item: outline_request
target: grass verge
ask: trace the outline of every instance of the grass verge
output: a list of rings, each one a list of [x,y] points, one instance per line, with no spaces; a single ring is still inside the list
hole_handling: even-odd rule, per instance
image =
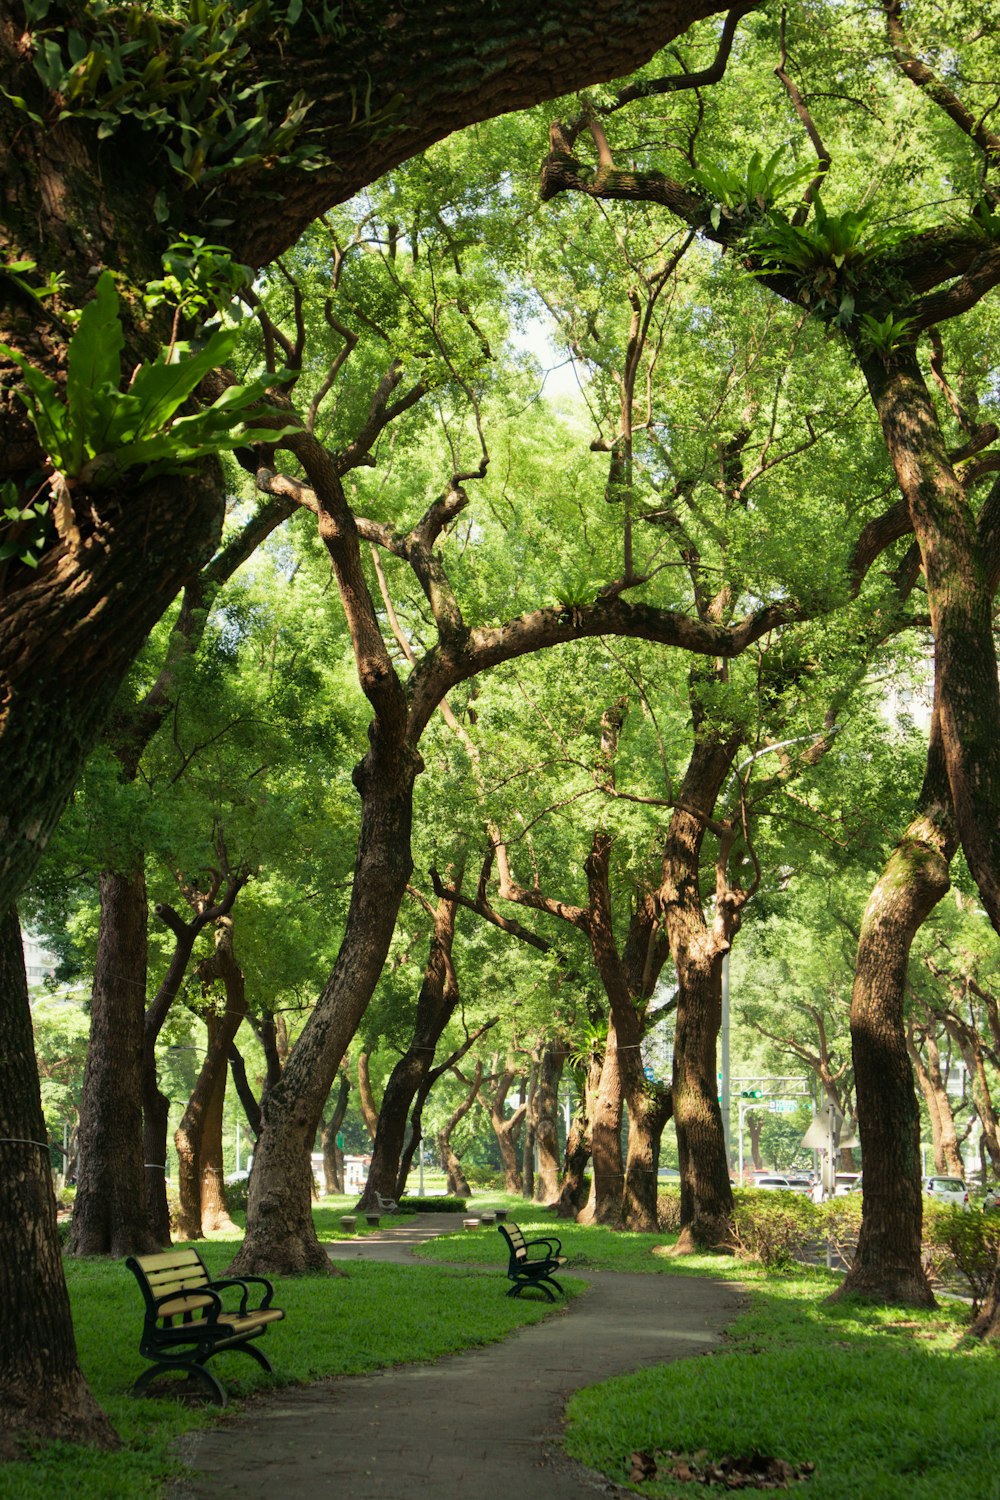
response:
[[[270,1377],[244,1355],[222,1353],[211,1362],[230,1394],[230,1411],[252,1392],[434,1358],[497,1340],[558,1310],[538,1301],[484,1295],[483,1276],[476,1270],[353,1261],[340,1277],[315,1276],[275,1280],[275,1304],[285,1309],[286,1319],[269,1330],[262,1345],[276,1370]],[[30,1460],[0,1466],[0,1500],[47,1500],[71,1490],[76,1500],[155,1500],[167,1479],[183,1474],[183,1465],[170,1453],[172,1443],[184,1433],[216,1422],[218,1410],[199,1399],[192,1405],[177,1397],[132,1400],[126,1392],[147,1364],[137,1355],[143,1308],[137,1285],[122,1263],[93,1259],[66,1263],[80,1362],[92,1390],[124,1441],[121,1452],[106,1454],[57,1442],[35,1450]],[[232,1258],[238,1241],[220,1239],[197,1243],[212,1276],[219,1276]],[[327,1238],[321,1208],[316,1215],[320,1237]]]
[[[672,1460],[662,1455],[657,1476],[630,1483],[631,1454],[698,1456],[700,1464],[756,1454],[782,1459],[792,1466],[816,1465],[810,1478],[790,1484],[806,1500],[980,1500],[1000,1500],[995,1453],[1000,1351],[961,1341],[969,1320],[968,1307],[951,1300],[932,1313],[825,1302],[839,1278],[823,1270],[768,1271],[723,1255],[672,1259],[651,1253],[670,1237],[662,1235],[626,1235],[600,1228],[558,1223],[524,1205],[516,1217],[526,1235],[556,1233],[573,1270],[614,1270],[666,1275],[709,1275],[738,1281],[750,1291],[750,1309],[732,1326],[724,1351],[623,1376],[580,1391],[569,1401],[566,1449],[576,1459],[650,1500],[693,1500],[693,1495],[730,1493],[726,1488],[664,1478]],[[482,1232],[429,1242],[420,1248],[421,1258],[497,1266],[505,1259],[497,1236]]]

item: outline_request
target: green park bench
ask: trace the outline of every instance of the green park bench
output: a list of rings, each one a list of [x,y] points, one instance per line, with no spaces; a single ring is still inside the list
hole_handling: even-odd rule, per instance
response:
[[[228,1278],[212,1281],[197,1250],[186,1248],[129,1258],[124,1262],[138,1280],[145,1302],[145,1316],[140,1343],[141,1356],[155,1362],[135,1382],[130,1393],[138,1398],[158,1375],[181,1368],[207,1385],[217,1405],[226,1405],[226,1392],[220,1381],[205,1367],[206,1361],[218,1353],[231,1350],[248,1354],[269,1373],[272,1367],[265,1355],[249,1342],[263,1335],[270,1325],[283,1319],[284,1311],[270,1306],[273,1289],[270,1281],[257,1277]],[[239,1288],[239,1306],[227,1308],[221,1292]],[[265,1288],[256,1308],[247,1306],[252,1284]]]
[[[497,1229],[507,1242],[510,1252],[507,1276],[514,1283],[506,1295],[517,1297],[526,1286],[537,1286],[551,1303],[555,1301],[550,1288],[554,1287],[564,1296],[564,1290],[551,1274],[567,1263],[567,1257],[561,1254],[561,1241],[556,1237],[526,1240],[519,1226],[513,1222],[496,1225]],[[541,1255],[529,1253],[539,1246],[546,1247]]]

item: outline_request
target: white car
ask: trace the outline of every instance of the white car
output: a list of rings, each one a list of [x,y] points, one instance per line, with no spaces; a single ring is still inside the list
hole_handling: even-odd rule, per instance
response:
[[[753,1188],[771,1191],[789,1191],[807,1195],[811,1189],[806,1179],[798,1177],[792,1178],[776,1174],[756,1176],[752,1183]]]
[[[947,1176],[930,1176],[925,1181],[923,1190],[925,1195],[946,1204],[968,1208],[969,1203],[969,1193],[963,1180],[959,1177]]]

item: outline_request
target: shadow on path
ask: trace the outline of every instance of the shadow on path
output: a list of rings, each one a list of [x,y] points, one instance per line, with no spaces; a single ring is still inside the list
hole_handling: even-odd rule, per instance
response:
[[[186,1437],[180,1454],[196,1473],[169,1491],[171,1500],[302,1500],[336,1496],[340,1500],[465,1500],[477,1488],[487,1495],[510,1493],[522,1500],[578,1500],[585,1495],[625,1493],[565,1458],[557,1451],[565,1403],[573,1390],[640,1367],[704,1353],[715,1345],[742,1305],[741,1291],[732,1284],[683,1275],[587,1272],[588,1291],[550,1319],[510,1335],[504,1342],[442,1358],[434,1364],[407,1366],[360,1377],[338,1378],[257,1397],[230,1424]],[[411,1243],[451,1229],[442,1216],[428,1215],[433,1225],[405,1222],[358,1242],[342,1241],[330,1247],[332,1259],[371,1258],[409,1260]],[[502,1295],[502,1261],[498,1261],[497,1294]]]

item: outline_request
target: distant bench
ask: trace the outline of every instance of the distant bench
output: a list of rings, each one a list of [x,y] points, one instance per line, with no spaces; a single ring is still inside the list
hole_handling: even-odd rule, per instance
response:
[[[251,1276],[212,1281],[198,1252],[193,1247],[129,1258],[125,1263],[138,1280],[145,1302],[145,1317],[140,1343],[140,1355],[155,1362],[136,1381],[130,1393],[138,1398],[159,1374],[180,1368],[206,1383],[217,1405],[226,1405],[227,1395],[221,1383],[204,1365],[217,1353],[229,1350],[246,1353],[269,1373],[273,1368],[264,1354],[249,1342],[263,1335],[271,1324],[284,1319],[284,1311],[270,1306],[274,1288],[267,1279]],[[238,1308],[226,1309],[221,1292],[237,1287],[240,1291]],[[257,1307],[248,1307],[251,1285],[265,1289]]]
[[[526,1240],[519,1226],[513,1222],[495,1226],[507,1242],[510,1252],[507,1276],[513,1283],[506,1295],[517,1297],[526,1286],[537,1286],[551,1303],[555,1301],[550,1288],[554,1287],[564,1296],[564,1290],[551,1274],[567,1263],[567,1257],[561,1253],[561,1241],[556,1237]],[[545,1247],[543,1253],[533,1255],[529,1252],[540,1246]]]

